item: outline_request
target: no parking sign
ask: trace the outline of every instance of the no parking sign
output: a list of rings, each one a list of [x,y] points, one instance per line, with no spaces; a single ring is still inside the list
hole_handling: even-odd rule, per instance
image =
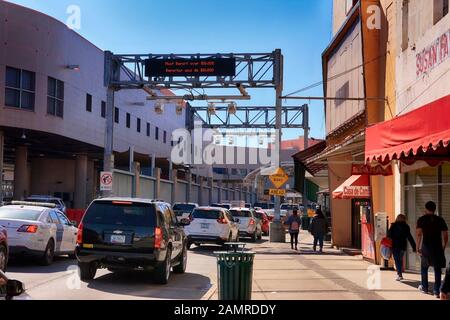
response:
[[[113,173],[111,172],[101,172],[100,177],[100,191],[112,191],[113,189]]]

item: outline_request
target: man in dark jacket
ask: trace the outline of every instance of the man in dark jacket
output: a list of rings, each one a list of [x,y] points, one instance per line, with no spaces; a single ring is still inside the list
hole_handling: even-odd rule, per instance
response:
[[[418,252],[421,257],[421,272],[422,284],[418,289],[424,293],[428,293],[428,271],[429,267],[434,267],[435,277],[434,295],[439,298],[440,296],[442,269],[446,267],[445,249],[448,242],[448,226],[443,218],[435,214],[437,206],[434,202],[430,201],[425,206],[425,214],[417,220],[417,232]]]
[[[403,281],[403,259],[405,254],[407,250],[407,242],[409,241],[414,252],[416,252],[416,244],[411,234],[410,228],[406,220],[406,216],[402,214],[397,216],[395,223],[393,223],[388,231],[388,236],[392,241],[392,252],[393,254],[398,277],[397,276],[397,281]]]

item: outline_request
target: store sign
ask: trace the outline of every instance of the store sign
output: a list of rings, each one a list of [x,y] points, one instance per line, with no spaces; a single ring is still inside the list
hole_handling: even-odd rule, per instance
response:
[[[145,75],[148,77],[175,77],[198,76],[218,76],[223,77],[236,75],[236,58],[209,58],[207,59],[147,59],[145,62]]]
[[[416,70],[417,77],[421,77],[421,76],[426,74],[441,64],[449,58],[450,54],[450,29],[436,39],[432,44],[426,47],[416,55],[416,60],[417,72]]]
[[[392,167],[390,165],[386,167],[379,165],[373,167],[369,165],[365,165],[353,164],[352,167],[352,175],[362,175],[383,176],[389,176],[393,175]]]
[[[347,186],[349,187],[344,187],[343,192],[343,198],[359,198],[357,197],[366,198],[370,198],[371,194],[371,190],[369,186]]]

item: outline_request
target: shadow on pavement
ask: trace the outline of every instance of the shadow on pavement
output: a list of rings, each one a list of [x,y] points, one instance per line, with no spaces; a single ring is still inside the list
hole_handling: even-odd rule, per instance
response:
[[[153,282],[152,273],[141,271],[133,271],[129,272],[124,272],[110,273],[99,277],[87,283],[89,288],[113,294],[147,298],[166,299],[174,299],[197,300],[202,298],[212,286],[209,278],[199,274],[190,273],[180,274],[172,274],[167,285],[158,285]]]
[[[13,273],[36,274],[41,274],[56,273],[60,272],[65,271],[71,266],[77,265],[77,260],[67,258],[69,257],[55,257],[54,262],[49,266],[40,266],[37,259],[30,258],[20,257],[11,258],[8,263],[7,271]]]

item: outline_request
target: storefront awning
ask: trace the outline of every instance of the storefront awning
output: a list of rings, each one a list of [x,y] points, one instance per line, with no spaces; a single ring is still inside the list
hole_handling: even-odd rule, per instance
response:
[[[410,163],[419,160],[427,161],[431,165],[441,161],[449,161],[449,156],[448,147],[450,143],[450,95],[389,121],[384,122],[373,126],[366,129],[366,146],[365,157],[367,162],[371,162],[375,161],[383,164],[387,164],[393,160],[400,160],[406,163]]]
[[[370,198],[371,193],[370,186],[369,175],[353,175],[334,191],[333,192],[333,199],[361,199]]]

